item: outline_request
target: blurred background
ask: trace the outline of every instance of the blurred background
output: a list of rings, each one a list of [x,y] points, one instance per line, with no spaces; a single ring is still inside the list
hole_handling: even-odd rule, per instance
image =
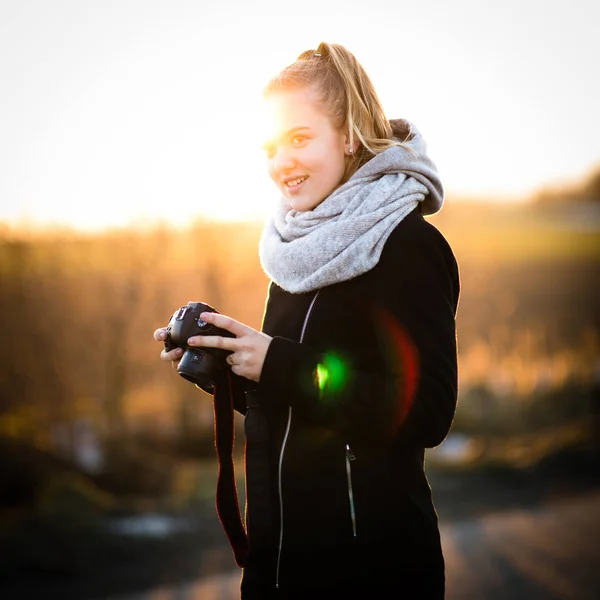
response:
[[[579,0],[561,8],[532,0],[510,0],[492,8],[467,0],[449,4],[433,1],[392,9],[380,1],[355,10],[347,2],[307,3],[292,8],[264,0],[249,4],[230,0],[213,7],[190,1],[0,0],[0,325],[6,336],[0,352],[0,592],[3,598],[117,599],[176,598],[235,599],[240,576],[214,510],[215,465],[212,400],[159,361],[160,346],[151,337],[178,307],[196,299],[259,329],[268,282],[256,254],[262,224],[278,197],[266,174],[261,87],[303,50],[324,41],[344,43],[367,69],[391,118],[407,117],[422,131],[447,187],[446,205],[430,219],[450,241],[460,265],[462,288],[458,317],[460,389],[458,409],[450,435],[441,446],[427,452],[427,470],[439,515],[446,560],[449,598],[592,599],[600,595],[600,289],[600,133],[597,5]],[[239,419],[236,450],[239,493],[243,502],[243,435]]]

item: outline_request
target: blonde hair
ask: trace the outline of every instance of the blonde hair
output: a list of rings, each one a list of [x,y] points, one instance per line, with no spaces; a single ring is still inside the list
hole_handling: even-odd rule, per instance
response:
[[[360,143],[359,150],[348,157],[342,183],[348,179],[373,156],[393,146],[402,146],[411,136],[410,129],[400,132],[401,142],[393,138],[395,133],[384,113],[383,108],[371,81],[364,69],[354,56],[344,46],[321,42],[316,50],[308,50],[300,54],[295,62],[287,66],[268,83],[264,90],[265,98],[275,92],[312,86],[318,93],[320,102],[337,127],[347,129],[351,148],[357,139]]]

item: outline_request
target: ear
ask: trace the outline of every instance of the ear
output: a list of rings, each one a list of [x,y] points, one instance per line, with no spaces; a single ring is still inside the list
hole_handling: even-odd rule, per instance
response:
[[[355,155],[358,150],[360,146],[360,142],[355,135],[352,143],[351,141],[349,133],[346,133],[345,138],[344,144],[345,150],[346,155]]]

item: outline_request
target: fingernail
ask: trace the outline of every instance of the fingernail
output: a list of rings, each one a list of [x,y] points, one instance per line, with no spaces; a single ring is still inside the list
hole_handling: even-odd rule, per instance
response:
[[[191,338],[187,340],[188,345],[194,345],[195,342],[193,338]]]
[[[183,354],[183,350],[181,348],[177,348],[175,351],[175,354],[178,355],[179,355]]]

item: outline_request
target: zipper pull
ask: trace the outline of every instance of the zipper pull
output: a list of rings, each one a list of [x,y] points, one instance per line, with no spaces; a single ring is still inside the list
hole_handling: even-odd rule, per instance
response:
[[[355,455],[347,443],[346,445],[346,453],[349,459],[352,461],[356,459]]]

